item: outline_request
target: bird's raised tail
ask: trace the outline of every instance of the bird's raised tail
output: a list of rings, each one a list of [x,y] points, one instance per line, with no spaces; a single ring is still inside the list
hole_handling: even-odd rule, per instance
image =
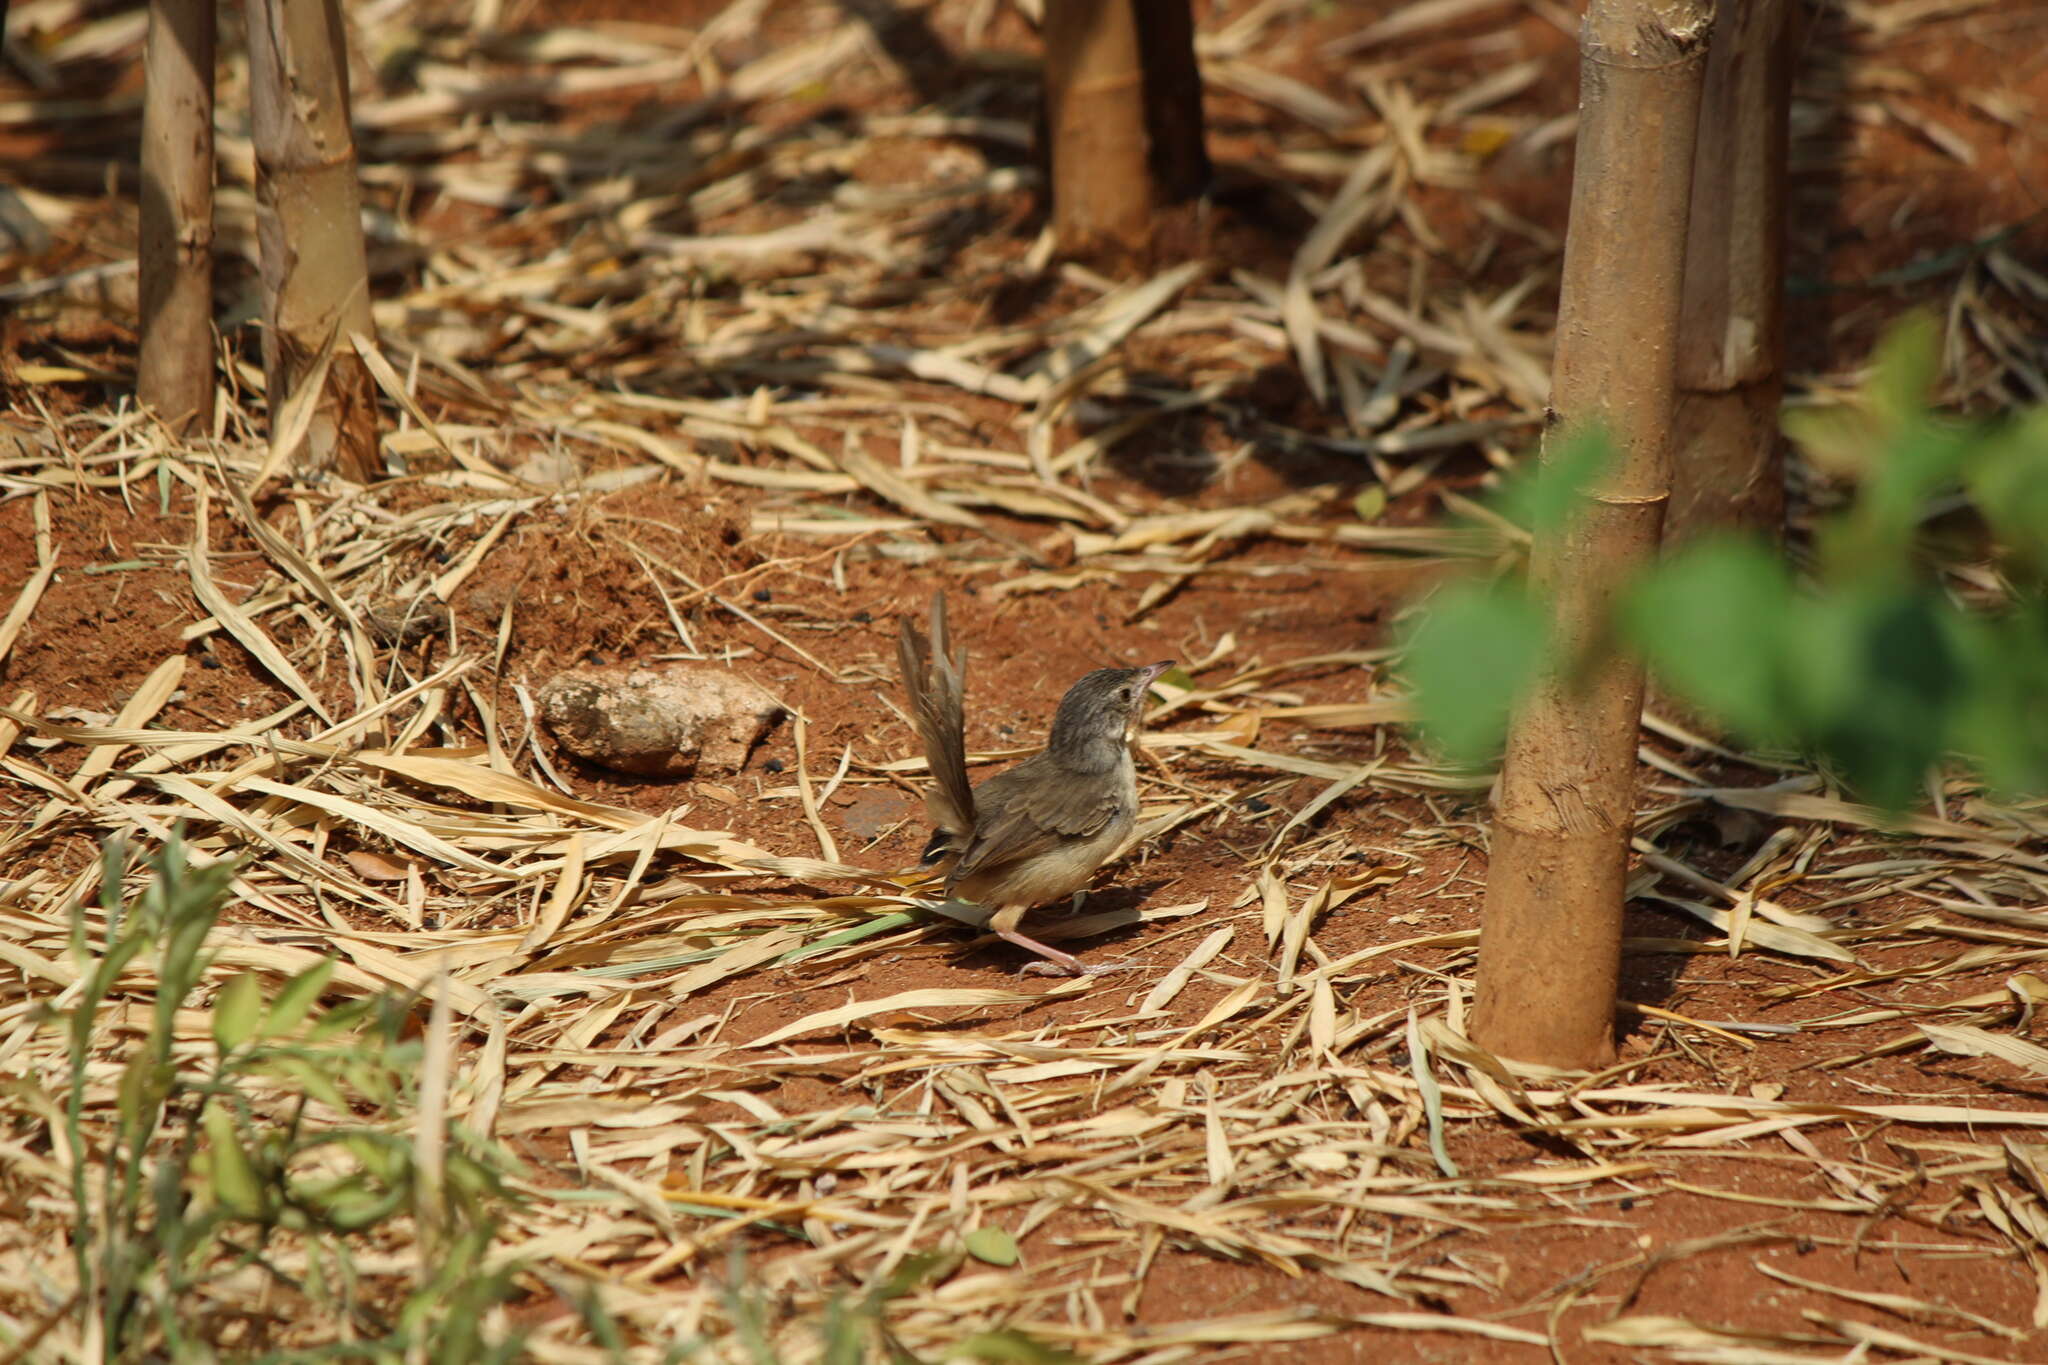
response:
[[[940,592],[933,597],[929,640],[907,618],[902,622],[898,645],[899,661],[912,719],[927,759],[931,780],[925,795],[927,811],[936,831],[924,857],[929,864],[956,848],[975,828],[975,803],[965,761],[964,718],[964,650],[955,651],[951,639],[944,596]]]

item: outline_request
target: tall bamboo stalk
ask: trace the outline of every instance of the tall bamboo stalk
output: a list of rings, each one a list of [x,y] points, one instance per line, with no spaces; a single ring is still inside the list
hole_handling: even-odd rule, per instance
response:
[[[140,226],[138,247],[141,335],[137,390],[140,404],[153,410],[174,432],[210,428],[215,390],[212,300],[215,0],[151,0],[145,54],[145,90],[142,133]]]
[[[1121,261],[1145,261],[1153,257],[1161,212],[1196,199],[1206,188],[1209,172],[1189,0],[1046,0],[1043,27],[1045,51],[1045,108],[1055,233],[1065,253]]]
[[[1581,109],[1554,362],[1548,447],[1561,430],[1599,423],[1615,441],[1616,461],[1563,530],[1541,538],[1532,553],[1532,577],[1551,606],[1553,635],[1566,655],[1587,665],[1541,686],[1513,719],[1497,798],[1471,1032],[1476,1042],[1503,1056],[1561,1067],[1594,1067],[1612,1057],[1622,913],[1643,680],[1640,663],[1595,651],[1619,586],[1657,553],[1669,486],[1669,445],[1693,154],[1713,0],[1591,0],[1581,26]]]
[[[294,457],[304,468],[336,467],[347,478],[366,483],[379,472],[375,384],[350,342],[351,334],[373,335],[355,151],[351,134],[345,41],[335,0],[247,0],[265,323],[264,354],[271,421],[276,423],[296,394],[328,363],[304,444]]]
[[[1719,0],[1697,134],[1678,374],[1679,392],[1667,542],[1718,526],[1739,526],[1777,534],[1783,521],[1784,487],[1778,412],[1782,396],[1784,236],[1791,65],[1790,0]]]

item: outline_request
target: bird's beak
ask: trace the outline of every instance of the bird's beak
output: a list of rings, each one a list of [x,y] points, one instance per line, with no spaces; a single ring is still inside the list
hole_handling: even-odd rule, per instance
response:
[[[1165,672],[1174,666],[1175,661],[1170,659],[1157,662],[1146,667],[1141,674],[1138,696],[1142,697],[1155,681]]]

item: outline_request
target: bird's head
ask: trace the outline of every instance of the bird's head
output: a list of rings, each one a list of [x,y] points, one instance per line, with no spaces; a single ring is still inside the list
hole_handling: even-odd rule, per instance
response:
[[[1080,766],[1094,766],[1087,761],[1091,757],[1114,758],[1114,750],[1134,740],[1141,722],[1149,687],[1173,662],[1168,660],[1137,668],[1103,668],[1088,673],[1071,686],[1060,701],[1047,745],[1055,754]]]

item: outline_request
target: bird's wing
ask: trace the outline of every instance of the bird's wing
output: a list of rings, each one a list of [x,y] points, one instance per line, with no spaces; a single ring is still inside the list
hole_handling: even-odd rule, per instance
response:
[[[963,834],[975,826],[976,805],[965,762],[964,723],[964,650],[954,651],[943,594],[934,594],[931,611],[931,636],[928,641],[907,618],[902,623],[898,644],[899,662],[910,708],[910,715],[924,751],[932,780],[926,792],[927,813],[938,829]]]
[[[986,781],[975,795],[980,817],[972,835],[950,875],[949,886],[971,874],[1040,855],[1065,842],[1084,839],[1102,832],[1116,819],[1125,799],[1119,790],[1092,774],[1071,776],[1056,773],[1049,755],[1041,753]]]

